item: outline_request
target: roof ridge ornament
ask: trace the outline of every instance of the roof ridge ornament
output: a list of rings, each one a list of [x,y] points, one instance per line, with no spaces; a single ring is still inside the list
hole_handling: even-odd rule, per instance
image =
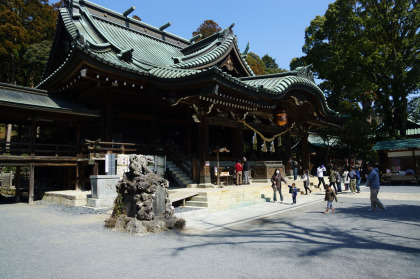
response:
[[[123,14],[124,17],[126,17],[136,9],[135,6],[131,6],[130,8],[126,10]]]
[[[297,76],[299,77],[303,77],[308,79],[312,81],[313,82],[315,82],[313,76],[313,71],[312,73],[311,69],[313,65],[314,64],[311,64],[307,66],[302,66],[295,68],[295,70],[293,71],[297,72]]]
[[[245,58],[246,58],[249,48],[249,40],[244,51],[242,54],[242,57]]]

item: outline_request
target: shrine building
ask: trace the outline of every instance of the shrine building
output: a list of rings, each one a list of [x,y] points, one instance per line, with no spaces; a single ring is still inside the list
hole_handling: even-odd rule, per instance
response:
[[[303,67],[284,73],[256,76],[245,60],[247,50],[240,52],[237,39],[233,31],[234,25],[202,40],[186,39],[167,32],[168,23],[157,28],[129,17],[130,9],[122,14],[84,0],[73,0],[60,10],[55,37],[42,80],[36,89],[0,84],[0,115],[3,123],[11,130],[12,139],[2,139],[0,166],[26,167],[30,169],[30,201],[39,185],[69,189],[80,189],[89,184],[89,175],[104,173],[104,153],[161,155],[173,163],[196,185],[211,183],[217,154],[222,167],[233,166],[234,162],[245,157],[255,166],[254,177],[258,177],[257,162],[282,161],[286,167],[291,156],[299,160],[303,170],[310,167],[308,135],[323,127],[342,126],[342,121],[334,111],[329,108],[322,90],[315,84],[310,67]],[[299,150],[291,150],[299,142]],[[214,152],[223,148],[230,152]]]

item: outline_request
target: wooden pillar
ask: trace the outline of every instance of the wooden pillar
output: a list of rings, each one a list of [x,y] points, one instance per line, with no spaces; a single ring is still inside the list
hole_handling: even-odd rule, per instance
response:
[[[109,141],[108,142],[112,141],[113,131],[113,93],[108,91],[105,97],[105,141]]]
[[[36,126],[35,118],[33,115],[31,118],[31,131],[30,146],[31,156],[35,156],[35,145],[36,131],[37,127]]]
[[[19,165],[17,168],[16,166],[15,181],[15,202],[20,202],[20,190],[21,172],[21,168]]]
[[[305,133],[301,138],[302,146],[302,170],[304,171],[309,169],[310,160],[309,145],[308,138],[309,134]]]
[[[75,189],[76,191],[80,191],[81,190],[79,182],[80,178],[79,180],[79,163],[77,163],[75,167]]]
[[[199,124],[199,149],[200,171],[200,184],[207,184],[211,183],[210,174],[210,167],[205,165],[207,160],[208,162],[209,158],[209,151],[210,153],[209,144],[209,123],[207,117],[203,117],[203,119]]]
[[[34,176],[34,165],[32,162],[30,165],[30,171],[29,188],[28,199],[28,203],[31,204],[34,202],[34,183],[35,185]]]
[[[243,124],[238,122],[238,123],[235,129],[234,140],[234,147],[233,145],[235,161],[238,159],[242,159],[244,155],[244,139]]]
[[[289,162],[289,158],[290,158],[292,153],[291,150],[291,140],[292,140],[291,136],[291,132],[290,131],[286,133],[284,138],[285,138],[284,142],[285,148],[285,157],[283,163],[285,166],[287,170],[291,169],[290,163]]]

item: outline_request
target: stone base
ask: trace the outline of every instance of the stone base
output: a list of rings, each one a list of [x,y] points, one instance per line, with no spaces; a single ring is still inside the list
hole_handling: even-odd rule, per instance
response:
[[[153,220],[149,221],[141,221],[134,218],[123,215],[123,216],[118,217],[115,226],[112,230],[123,231],[136,235],[146,235],[150,233],[159,233],[168,230],[173,229],[177,219],[175,216],[165,217],[157,217]]]
[[[87,206],[90,207],[100,208],[109,207],[113,207],[114,205],[115,198],[104,198],[100,199],[88,198],[87,201]]]
[[[55,191],[45,192],[44,196],[41,200],[57,204],[61,204],[67,206],[86,206],[87,204],[87,196],[91,194],[91,191],[78,191],[69,190],[65,191]]]

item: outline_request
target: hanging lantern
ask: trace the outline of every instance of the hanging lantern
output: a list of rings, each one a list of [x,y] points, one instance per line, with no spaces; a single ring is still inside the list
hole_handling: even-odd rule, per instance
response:
[[[274,112],[274,123],[279,126],[283,126],[287,124],[287,114],[285,110],[283,109],[279,109]]]

